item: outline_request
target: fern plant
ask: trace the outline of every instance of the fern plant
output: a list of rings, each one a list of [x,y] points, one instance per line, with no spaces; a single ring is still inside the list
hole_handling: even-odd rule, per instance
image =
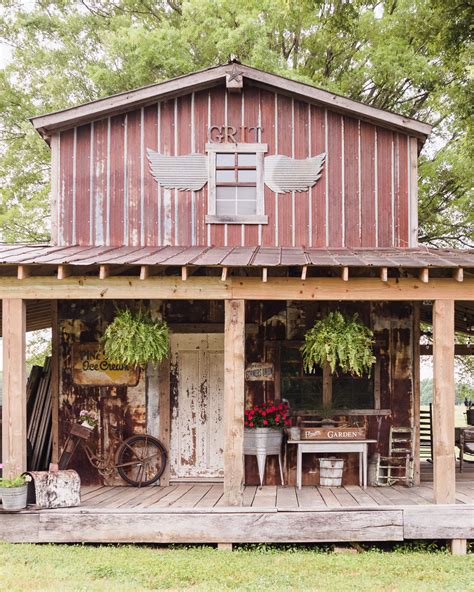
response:
[[[312,372],[317,365],[323,367],[328,362],[333,373],[338,367],[345,373],[360,376],[370,372],[375,359],[373,352],[373,332],[359,320],[357,314],[351,317],[347,317],[338,311],[330,313],[324,318],[315,322],[314,326],[305,333],[305,342],[301,349],[305,370]]]
[[[128,308],[118,311],[113,321],[107,328],[102,339],[105,356],[111,361],[137,367],[143,367],[149,362],[155,365],[168,356],[169,346],[169,330],[166,322],[159,320],[154,320],[149,312],[140,307],[137,311],[133,311]]]

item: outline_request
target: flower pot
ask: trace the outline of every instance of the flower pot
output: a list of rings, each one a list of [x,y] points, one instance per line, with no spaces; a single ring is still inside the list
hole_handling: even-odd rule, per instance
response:
[[[0,494],[2,501],[2,505],[4,510],[13,511],[17,511],[26,508],[27,504],[27,500],[28,484],[26,484],[16,487],[0,487]]]
[[[83,420],[82,422],[81,420],[81,426],[91,430],[93,430],[95,426],[91,425],[87,420]]]
[[[283,432],[281,428],[269,428],[264,427],[260,428],[244,428],[244,454],[253,455],[264,454],[268,455],[275,454],[280,454],[281,450]]]

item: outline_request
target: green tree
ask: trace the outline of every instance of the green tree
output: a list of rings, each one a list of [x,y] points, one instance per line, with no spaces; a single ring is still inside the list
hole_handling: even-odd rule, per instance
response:
[[[361,0],[343,1],[233,0],[102,0],[21,2],[0,0],[0,39],[12,48],[12,59],[0,75],[0,105],[3,114],[0,125],[1,158],[0,230],[3,240],[46,240],[48,233],[49,152],[43,141],[34,132],[26,117],[76,104],[227,61],[232,56],[254,66],[299,79],[370,104],[431,122],[435,126],[433,137],[421,154],[420,219],[420,240],[428,244],[472,245],[473,241],[472,175],[473,151],[469,136],[471,131],[472,79],[469,68],[472,55],[470,3],[460,0]]]

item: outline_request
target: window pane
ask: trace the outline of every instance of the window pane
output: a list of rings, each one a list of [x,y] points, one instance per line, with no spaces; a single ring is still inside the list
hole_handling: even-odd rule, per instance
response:
[[[237,190],[237,200],[239,201],[244,200],[248,201],[250,200],[255,202],[256,200],[256,187],[238,187]]]
[[[238,201],[237,204],[237,214],[242,215],[255,215],[256,213],[256,205],[255,201]]]
[[[235,182],[235,171],[233,170],[217,170],[216,173],[216,181],[217,183],[221,182],[230,183]]]
[[[238,166],[256,166],[256,154],[250,153],[252,154],[239,154],[238,157]]]
[[[235,154],[231,153],[218,153],[216,156],[216,163],[218,167],[223,166],[229,166],[233,167],[235,162]]]
[[[219,185],[216,189],[216,199],[217,201],[222,200],[230,200],[234,201],[236,198],[236,188],[232,187],[219,187]]]
[[[234,201],[225,201],[220,200],[216,201],[216,213],[217,215],[221,215],[232,216],[236,214],[235,210],[235,206],[236,202]]]
[[[256,183],[256,170],[239,170],[238,173],[238,181],[241,183]]]

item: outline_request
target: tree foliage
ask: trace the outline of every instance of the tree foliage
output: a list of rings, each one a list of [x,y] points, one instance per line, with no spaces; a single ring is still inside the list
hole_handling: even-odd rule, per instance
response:
[[[1,157],[0,229],[4,240],[48,238],[47,206],[49,153],[47,147],[32,129],[26,117],[66,107],[227,61],[231,56],[259,68],[302,80],[382,108],[428,121],[435,126],[433,137],[422,153],[420,164],[420,239],[427,244],[470,245],[473,239],[472,177],[473,149],[468,137],[471,131],[472,79],[468,65],[472,57],[470,4],[464,0],[354,0],[350,1],[290,0],[107,0],[38,0],[26,3],[12,0],[1,0],[0,37],[12,49],[11,60],[0,75],[0,105],[3,113],[0,127]]]

